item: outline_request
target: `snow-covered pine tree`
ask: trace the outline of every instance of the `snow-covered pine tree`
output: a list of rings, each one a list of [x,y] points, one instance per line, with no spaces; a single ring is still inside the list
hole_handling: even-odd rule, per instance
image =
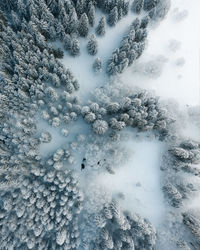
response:
[[[149,23],[150,19],[150,17],[148,15],[146,16],[141,20],[141,25],[139,26],[143,29],[145,29]]]
[[[12,10],[11,13],[11,17],[12,27],[13,27],[15,31],[19,30],[21,26],[21,21],[18,16],[16,12]]]
[[[101,135],[105,134],[108,129],[108,125],[106,121],[102,120],[96,120],[93,124],[93,131],[97,134]]]
[[[71,55],[75,56],[79,55],[80,51],[80,45],[78,39],[74,38],[72,41],[71,46],[71,50],[70,51]]]
[[[171,2],[169,1],[171,0],[161,0],[163,1],[158,1],[154,8],[153,8],[149,11],[149,15],[151,19],[155,21],[159,21],[163,19],[166,15],[169,10]]]
[[[27,9],[23,1],[21,0],[17,0],[17,10],[19,17],[20,19],[21,17],[21,20],[26,17],[27,17]]]
[[[101,58],[96,58],[93,64],[93,68],[95,72],[97,72],[101,71],[102,67],[102,63],[100,59]]]
[[[65,32],[68,32],[69,21],[69,17],[66,13],[64,7],[65,6],[63,6],[60,11],[59,14],[59,18],[65,30]]]
[[[142,11],[144,4],[144,0],[134,0],[134,2],[133,2],[131,7],[132,11],[136,13],[136,14],[140,14],[141,10]]]
[[[58,1],[56,0],[47,0],[45,1],[47,5],[47,6],[50,10],[54,16],[57,16],[58,12]]]
[[[120,64],[118,66],[118,73],[123,73],[126,68],[128,67],[129,63],[129,59],[128,58],[124,58],[121,62],[120,60]]]
[[[100,36],[103,36],[105,33],[105,29],[106,21],[105,16],[102,16],[96,28],[96,34]]]
[[[64,42],[64,46],[65,50],[70,50],[71,48],[71,36],[68,34],[66,34],[63,41]]]
[[[94,55],[97,54],[98,44],[97,45],[97,40],[94,34],[92,34],[88,42],[87,47],[88,52],[90,55]]]
[[[160,1],[161,0],[144,0],[144,10],[149,11],[155,7]]]
[[[200,246],[199,238],[200,232],[200,219],[199,210],[193,208],[187,211],[182,214],[184,224],[191,234],[194,240],[194,243],[192,243],[192,246],[195,248],[193,249],[198,249]],[[196,238],[199,240],[195,240]]]
[[[67,30],[69,34],[77,33],[78,25],[78,19],[76,11],[74,7],[72,7],[71,9],[70,7],[69,20],[68,26]]]
[[[56,48],[58,49],[53,49],[53,53],[55,57],[55,58],[59,58],[60,59],[64,57],[64,53],[62,49],[60,48]]]
[[[135,31],[139,29],[141,25],[141,19],[137,18],[132,22],[131,26],[131,30],[133,30],[134,28]]]
[[[130,66],[137,57],[137,52],[133,49],[130,50],[127,52],[127,57],[129,61],[130,62],[128,62]]]
[[[8,0],[4,0],[6,1],[1,1],[0,4],[0,9],[7,11],[11,12],[9,11],[14,10],[16,9],[16,1]]]
[[[83,13],[80,18],[79,23],[78,29],[80,36],[86,37],[88,35],[89,29],[89,23],[88,18],[86,14],[87,13]]]
[[[62,42],[65,36],[65,30],[61,22],[58,22],[56,28],[57,38],[59,38]]]
[[[89,23],[93,28],[95,21],[95,8],[92,2],[89,2],[88,7],[88,17]]]
[[[135,41],[137,42],[141,42],[145,40],[147,36],[147,32],[146,29],[138,29],[135,33]]]
[[[106,71],[108,75],[113,75],[117,74],[117,68],[115,64],[112,60],[113,59],[109,60]]]
[[[87,1],[83,0],[79,0],[77,1],[76,2],[76,9],[78,17],[82,17],[80,16],[85,12],[86,8],[86,5]]]
[[[118,20],[118,11],[117,7],[114,7],[111,11],[108,17],[108,22],[110,26],[115,26]]]

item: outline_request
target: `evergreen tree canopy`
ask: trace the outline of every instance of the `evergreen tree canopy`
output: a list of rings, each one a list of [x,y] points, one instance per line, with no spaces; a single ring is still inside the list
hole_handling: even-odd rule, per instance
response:
[[[86,37],[88,35],[89,29],[89,23],[88,18],[86,14],[87,13],[83,13],[80,18],[79,23],[78,29],[80,36]]]

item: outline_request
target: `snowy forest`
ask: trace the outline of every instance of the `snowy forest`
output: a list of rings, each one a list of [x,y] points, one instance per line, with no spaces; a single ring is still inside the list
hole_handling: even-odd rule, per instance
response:
[[[200,250],[200,70],[199,53],[200,35],[199,0],[0,0],[0,211],[0,250],[150,250]]]

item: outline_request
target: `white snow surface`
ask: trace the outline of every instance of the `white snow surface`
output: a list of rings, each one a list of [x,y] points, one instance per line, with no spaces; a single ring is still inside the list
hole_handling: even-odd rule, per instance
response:
[[[128,139],[123,143],[125,148],[129,154],[129,157],[126,162],[116,169],[114,176],[108,173],[104,173],[98,176],[96,181],[94,182],[105,187],[112,193],[114,197],[119,195],[120,193],[125,197],[121,199],[121,205],[124,210],[128,210],[131,212],[136,212],[148,219],[156,226],[162,223],[162,218],[164,215],[165,207],[162,190],[161,189],[161,174],[160,167],[162,154],[165,148],[165,144],[156,140],[157,139],[152,140],[142,139],[136,140],[133,135],[132,131],[128,131]]]

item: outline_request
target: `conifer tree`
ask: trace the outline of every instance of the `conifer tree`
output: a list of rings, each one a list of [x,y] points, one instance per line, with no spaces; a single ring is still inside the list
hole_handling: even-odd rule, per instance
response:
[[[93,68],[95,72],[99,72],[102,68],[102,63],[100,59],[101,58],[96,58],[93,64]]]
[[[76,39],[76,38],[72,40],[71,49],[70,51],[71,55],[75,56],[79,55],[80,51],[80,45],[78,39]]]
[[[108,125],[106,121],[102,120],[96,120],[93,124],[93,131],[97,134],[101,135],[105,134],[108,129]]]
[[[160,1],[161,0],[144,0],[144,10],[149,11],[153,9]]]
[[[88,6],[88,15],[89,23],[93,28],[95,21],[95,8],[93,4],[92,3],[91,1]]]
[[[22,19],[27,16],[27,12],[26,7],[23,1],[21,0],[17,0],[17,11],[20,18]]]
[[[150,19],[150,17],[148,15],[142,19],[141,22],[141,26],[139,26],[143,29],[145,29],[149,23]]]
[[[144,0],[134,0],[134,1],[131,7],[132,11],[136,13],[136,14],[140,14],[141,10],[142,11],[144,4]]]
[[[21,26],[19,17],[18,17],[17,13],[12,10],[11,13],[11,15],[12,25],[15,31],[19,30]]]
[[[10,11],[9,12],[12,10],[16,9],[16,1],[6,0],[5,1],[1,1],[0,4],[0,8],[1,8],[6,11]]]
[[[98,54],[97,53],[97,46],[98,48],[97,40],[94,34],[90,37],[90,40],[88,41],[87,48],[89,54],[92,55]]]
[[[86,14],[87,13],[83,13],[81,16],[80,20],[79,21],[79,25],[78,29],[80,36],[86,37],[88,35],[89,29],[89,23],[88,18]]]
[[[103,18],[102,16],[99,22],[97,27],[96,28],[96,34],[100,36],[103,36],[105,34],[105,30],[106,20],[104,15]]]
[[[115,26],[118,20],[118,11],[117,7],[114,7],[111,11],[108,17],[108,22],[110,26]]]
[[[69,34],[76,33],[77,33],[78,25],[78,19],[76,11],[73,7],[70,9],[69,20],[67,32],[68,30]]]
[[[60,12],[59,14],[59,18],[65,30],[65,32],[68,31],[69,21],[69,17],[66,13],[64,7],[63,7]]]
[[[70,50],[71,48],[71,36],[68,34],[66,34],[63,41],[64,42],[64,46],[65,50]]]
[[[76,3],[76,9],[78,17],[79,17],[84,13],[86,5],[86,1],[84,0],[78,0]]]

